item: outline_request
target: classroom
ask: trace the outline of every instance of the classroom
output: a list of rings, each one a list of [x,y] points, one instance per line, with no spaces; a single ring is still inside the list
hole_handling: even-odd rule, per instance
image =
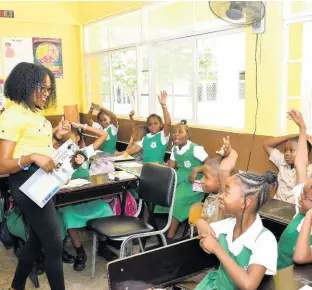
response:
[[[312,43],[309,39],[312,29],[312,0],[303,1],[31,1],[0,1],[0,289],[19,290],[27,289],[78,290],[208,289],[229,290],[233,289],[312,290],[312,105],[312,56]]]

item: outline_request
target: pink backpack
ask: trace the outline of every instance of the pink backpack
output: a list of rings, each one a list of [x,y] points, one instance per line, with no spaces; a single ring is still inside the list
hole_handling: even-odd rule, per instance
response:
[[[125,215],[128,216],[134,216],[137,212],[137,203],[136,201],[130,192],[128,192],[127,195],[126,200],[125,211]],[[114,215],[120,215],[121,213],[121,202],[119,198],[118,197],[114,197],[114,198],[106,202],[110,203],[109,204],[114,213]]]

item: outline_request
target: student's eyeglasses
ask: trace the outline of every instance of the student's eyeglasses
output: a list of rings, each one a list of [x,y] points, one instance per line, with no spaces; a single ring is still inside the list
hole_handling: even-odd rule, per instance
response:
[[[48,91],[49,95],[51,92],[51,88],[47,88],[43,86],[41,86],[40,92],[44,94],[46,94]]]

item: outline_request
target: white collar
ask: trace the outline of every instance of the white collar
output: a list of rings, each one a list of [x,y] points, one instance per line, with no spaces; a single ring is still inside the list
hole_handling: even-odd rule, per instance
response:
[[[234,218],[231,219],[228,226],[222,229],[220,229],[219,233],[221,233],[226,234],[226,238],[228,245],[229,250],[236,256],[239,255],[243,248],[244,247],[245,247],[252,251],[253,250],[255,246],[255,242],[263,228],[263,225],[260,217],[257,213],[256,219],[253,223],[248,229],[233,242],[233,236],[234,228],[236,224],[236,219]]]
[[[189,141],[188,139],[187,142],[180,150],[179,146],[175,145],[174,146],[176,150],[176,153],[180,155],[183,154],[190,149],[191,143],[190,139]]]
[[[152,134],[150,133],[146,134],[147,138],[151,138],[161,133],[163,131],[160,131],[154,134]]]
[[[299,225],[297,227],[297,231],[300,233],[301,230],[305,219],[305,216],[301,221]],[[312,229],[311,227],[311,231],[310,235],[312,235]]]

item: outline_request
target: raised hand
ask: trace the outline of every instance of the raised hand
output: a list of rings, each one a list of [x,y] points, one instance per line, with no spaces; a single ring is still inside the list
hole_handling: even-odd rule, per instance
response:
[[[132,110],[131,111],[129,114],[129,118],[132,119],[133,119],[134,114],[135,116],[135,112],[136,111]]]
[[[159,102],[161,106],[166,106],[167,97],[167,93],[164,89],[163,91],[161,91],[159,96],[158,97]]]
[[[228,156],[229,155],[231,151],[231,147],[230,138],[228,135],[227,138],[223,138],[223,144],[220,150],[215,152],[222,157],[224,157],[224,158]]]
[[[300,112],[296,110],[293,109],[287,112],[287,117],[288,119],[293,121],[300,127],[306,126],[305,125],[305,123],[302,116],[301,112]]]
[[[64,115],[58,125],[57,131],[60,136],[64,136],[65,135],[71,131],[71,125],[69,121],[67,120],[65,120]]]
[[[92,109],[100,111],[101,110],[101,106],[97,104],[93,103],[92,102],[91,107]]]
[[[75,128],[81,129],[85,126],[81,124],[76,122],[71,122],[71,125]]]

